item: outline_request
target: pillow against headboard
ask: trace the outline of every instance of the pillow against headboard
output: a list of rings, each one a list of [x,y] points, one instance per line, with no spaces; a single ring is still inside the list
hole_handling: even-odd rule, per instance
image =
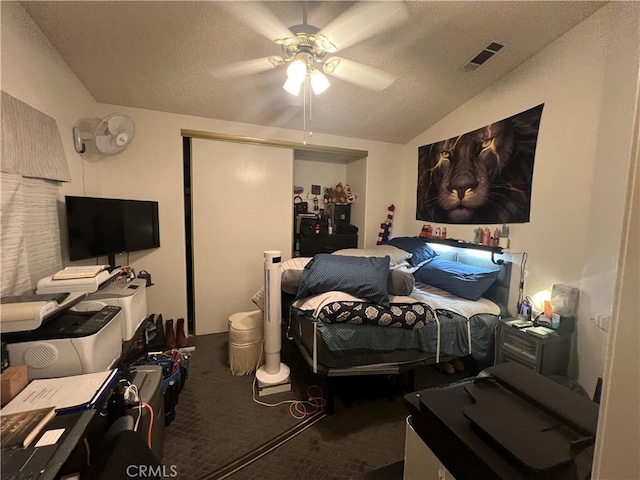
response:
[[[418,269],[414,274],[415,279],[420,282],[440,288],[460,297],[472,300],[478,300],[491,286],[496,280],[500,271],[500,267],[496,265],[492,267],[480,267],[443,259],[435,258]]]
[[[389,303],[387,285],[389,266],[389,257],[354,257],[326,254],[317,254],[305,268],[297,294],[296,299],[331,291],[342,291],[366,300],[388,307]]]
[[[309,257],[295,257],[281,262],[280,267],[282,273],[281,282],[281,290],[288,294],[295,295],[297,292],[302,272],[307,264],[313,259]],[[265,295],[264,285],[262,286],[251,299],[254,304],[261,310],[264,311]]]
[[[416,237],[397,237],[389,240],[386,244],[394,246],[412,254],[408,261],[411,266],[415,268],[419,267],[436,257],[438,254],[423,239]]]
[[[364,249],[354,249],[356,248],[338,250],[332,253],[334,255],[353,256],[360,257],[380,257],[389,256],[390,260],[390,268],[391,268],[411,258],[412,254],[404,250],[391,245],[377,245]]]
[[[506,258],[504,263],[500,265],[494,264],[489,256],[482,257],[463,250],[458,253],[456,261],[470,265],[492,269],[499,268],[497,279],[482,296],[492,301],[500,306],[501,310],[501,315],[505,318],[511,316],[509,309],[509,300],[511,285],[511,276],[512,262]],[[496,258],[502,258],[500,255]]]
[[[415,283],[415,279],[413,275],[399,270],[389,269],[387,280],[387,289],[389,295],[402,295],[406,296],[410,295],[413,290]],[[282,279],[281,288],[283,292],[296,296],[303,274],[303,270],[285,270],[282,275]]]

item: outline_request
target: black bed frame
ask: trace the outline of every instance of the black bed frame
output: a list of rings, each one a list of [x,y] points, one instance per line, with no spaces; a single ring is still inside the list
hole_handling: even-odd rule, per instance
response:
[[[320,336],[317,345],[317,350],[323,358],[336,358],[332,365],[325,365],[313,357],[313,347],[308,343],[308,339],[313,338],[312,322],[300,320],[304,318],[312,319],[310,314],[291,307],[294,297],[283,293],[283,313],[287,338],[294,341],[304,359],[314,373],[322,377],[326,400],[326,413],[331,414],[334,410],[334,394],[331,378],[336,377],[368,375],[394,375],[407,373],[407,388],[412,392],[414,388],[414,370],[419,367],[452,360],[454,357],[442,356],[437,358],[435,354],[414,350],[397,351],[380,354],[369,355],[365,352],[342,358],[334,357]],[[509,317],[508,305],[511,277],[511,262],[505,261],[500,265],[500,272],[497,280],[483,296],[500,306],[502,318]],[[477,266],[496,266],[492,259],[480,257],[462,249],[453,249],[438,255],[443,258]]]

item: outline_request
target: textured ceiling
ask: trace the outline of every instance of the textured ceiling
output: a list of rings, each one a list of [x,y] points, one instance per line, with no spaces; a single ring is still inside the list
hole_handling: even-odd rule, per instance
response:
[[[234,62],[281,54],[281,48],[245,25],[215,2],[127,1],[26,1],[22,4],[85,86],[99,102],[261,125],[302,130],[303,110],[301,98],[291,96],[281,88],[287,74],[284,67],[230,80],[218,80],[212,73]],[[592,14],[607,2],[552,1],[494,2],[423,1],[405,3],[410,16],[406,22],[338,52],[339,56],[381,69],[396,76],[396,82],[381,92],[370,91],[333,77],[331,87],[321,95],[313,98],[311,123],[306,126],[315,132],[397,143],[407,142]],[[353,2],[309,2],[307,6],[308,23],[321,28],[353,6]],[[288,27],[302,22],[303,2],[265,2],[266,6]],[[461,67],[494,40],[505,42],[508,46],[473,73],[463,71]]]

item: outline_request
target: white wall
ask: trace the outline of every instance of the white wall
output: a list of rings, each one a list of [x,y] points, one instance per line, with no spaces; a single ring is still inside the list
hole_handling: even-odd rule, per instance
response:
[[[366,179],[367,177],[367,159],[364,158],[352,161],[347,164],[347,182],[350,186],[352,193],[357,195],[355,202],[351,204],[350,223],[358,227],[358,247],[361,248],[365,245],[366,235],[363,234],[365,224],[364,220],[366,215],[367,189]],[[373,241],[369,237],[368,241]]]
[[[611,315],[624,205],[625,186],[629,171],[629,154],[638,75],[638,23],[640,4],[614,2],[604,8],[420,135],[404,147],[405,166],[403,176],[406,185],[400,215],[399,231],[415,236],[423,222],[415,221],[418,147],[470,131],[545,102],[535,160],[530,224],[510,225],[511,251],[529,253],[528,273],[525,284],[525,294],[531,295],[556,283],[563,283],[580,288],[577,337],[579,380],[587,392],[593,393],[598,376],[602,376],[607,335],[589,320],[597,314]],[[471,240],[474,226],[448,226],[448,237]]]
[[[619,320],[613,324],[606,365],[605,376],[606,381],[603,390],[596,447],[596,456],[592,479],[625,479],[634,480],[640,478],[640,462],[637,457],[640,446],[640,384],[638,380],[638,367],[640,363],[640,350],[637,343],[640,338],[640,322],[638,322],[638,293],[640,289],[640,210],[640,177],[638,167],[640,152],[640,114],[636,121],[636,131],[634,173],[630,178],[628,206],[623,237],[623,247],[619,262],[620,273],[616,287],[616,301],[614,305],[614,316]]]
[[[96,109],[96,102],[79,80],[53,48],[47,39],[18,2],[0,2],[1,14],[1,64],[2,74],[0,81],[2,90],[55,119],[60,130],[71,175],[73,182],[63,184],[63,192],[72,195],[83,195],[82,183],[83,163],[73,147],[71,131],[76,120],[85,116],[93,116]],[[97,165],[86,165],[84,171],[87,185],[91,188],[100,184]]]
[[[343,187],[346,185],[347,171],[346,163],[316,160],[306,160],[296,159],[294,163],[294,185],[303,187],[304,191],[300,196],[308,202],[309,212],[314,213],[313,209],[314,205],[313,201],[314,197],[318,198],[319,209],[323,209],[324,188],[334,188],[338,183],[342,183]],[[321,192],[318,196],[311,193],[311,185],[321,185]]]

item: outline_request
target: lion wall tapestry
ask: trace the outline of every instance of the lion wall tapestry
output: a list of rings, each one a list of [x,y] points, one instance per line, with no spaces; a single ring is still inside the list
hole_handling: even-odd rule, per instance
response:
[[[417,199],[416,220],[452,224],[484,224],[527,223],[530,217],[530,205],[534,160],[540,121],[544,103],[528,110],[473,131],[439,142],[419,147]]]

